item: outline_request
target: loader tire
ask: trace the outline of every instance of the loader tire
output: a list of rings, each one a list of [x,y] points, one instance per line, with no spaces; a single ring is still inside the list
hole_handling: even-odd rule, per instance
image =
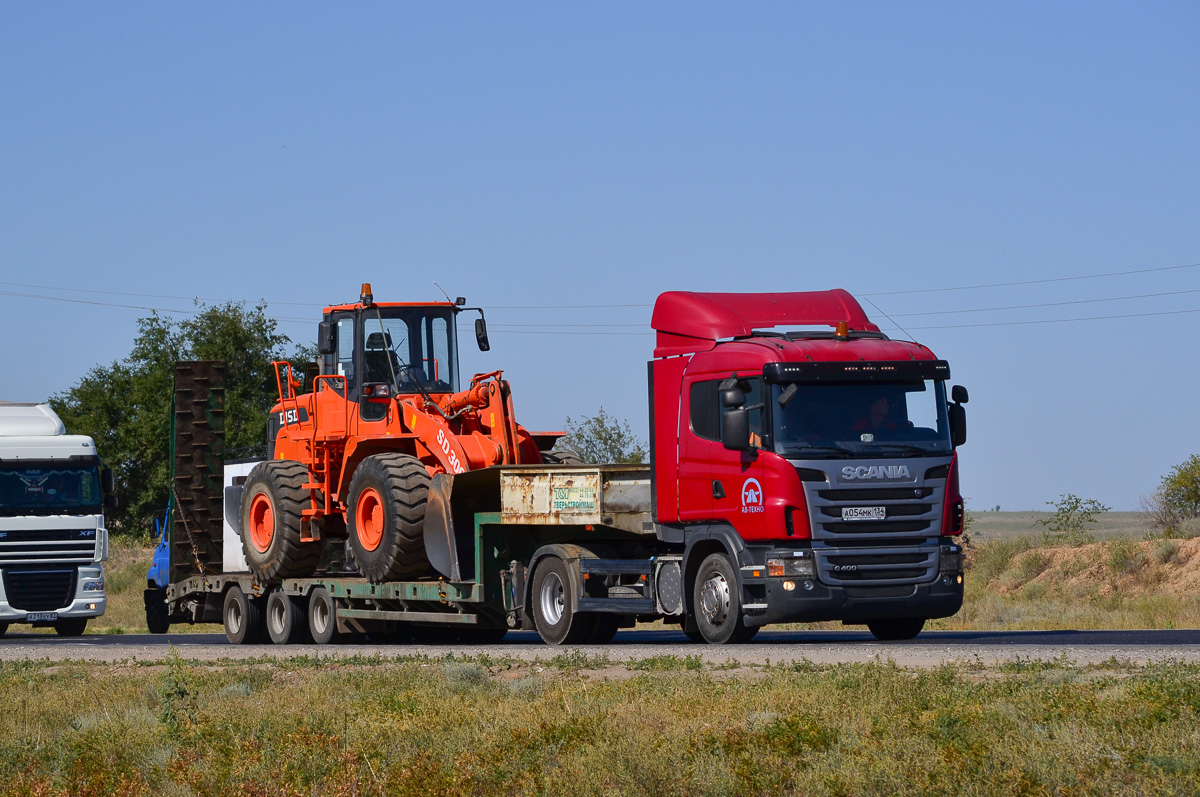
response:
[[[311,575],[319,565],[322,551],[320,542],[301,542],[301,514],[310,502],[310,493],[302,488],[308,477],[308,469],[300,462],[279,460],[261,463],[252,470],[244,486],[241,509],[243,549],[248,566],[260,581],[269,582]]]
[[[587,465],[576,453],[570,451],[543,451],[542,456],[543,464],[550,465],[579,466]]]
[[[366,458],[359,464],[350,483],[347,514],[349,537],[355,561],[361,574],[370,582],[379,582],[414,578],[424,575],[429,568],[423,533],[427,497],[431,479],[424,465],[414,457],[402,454],[382,454]]]

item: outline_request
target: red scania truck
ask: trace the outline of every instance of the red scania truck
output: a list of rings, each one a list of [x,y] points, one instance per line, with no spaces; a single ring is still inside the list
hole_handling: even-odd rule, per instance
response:
[[[925,345],[888,339],[846,291],[753,294],[666,292],[657,299],[651,324],[658,334],[649,376],[651,462],[649,466],[563,464],[563,459],[547,451],[544,464],[509,464],[455,473],[437,463],[427,465],[430,481],[408,479],[398,500],[382,500],[369,530],[377,537],[398,526],[387,513],[423,505],[421,572],[404,580],[370,580],[355,567],[353,538],[313,535],[303,542],[321,547],[321,565],[295,579],[250,573],[237,549],[247,550],[246,517],[278,521],[271,493],[255,477],[256,468],[300,467],[271,461],[227,468],[223,493],[200,498],[205,507],[224,502],[225,565],[193,552],[223,549],[221,513],[188,509],[196,496],[215,483],[220,448],[208,443],[200,456],[177,436],[176,464],[199,463],[196,477],[175,473],[177,521],[169,525],[163,549],[174,577],[164,590],[147,590],[147,611],[175,622],[223,622],[231,642],[314,640],[322,644],[351,633],[492,641],[511,628],[536,629],[548,644],[604,643],[621,628],[656,619],[680,626],[694,640],[718,644],[749,641],[760,626],[782,622],[839,621],[867,625],[878,639],[909,639],[931,618],[952,616],[963,603],[963,551],[954,538],[963,530],[956,448],[966,442],[965,389],[947,386],[951,371]],[[346,340],[333,342],[347,357],[363,358],[371,340],[370,305],[342,310]],[[391,385],[349,386],[340,394],[359,402],[406,407],[422,400],[393,375]],[[176,381],[203,417],[219,417],[222,392],[214,370],[203,389]],[[343,492],[323,487],[310,475],[304,499],[354,521]],[[280,412],[273,435],[295,439],[305,434],[303,413]],[[314,383],[324,386],[340,373],[326,363]],[[443,355],[457,361],[453,322]],[[429,312],[443,315],[458,309],[430,305]],[[405,313],[421,315],[421,305],[405,305]]]

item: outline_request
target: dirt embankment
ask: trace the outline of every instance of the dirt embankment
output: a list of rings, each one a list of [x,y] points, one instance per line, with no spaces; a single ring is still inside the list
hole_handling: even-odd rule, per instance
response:
[[[1145,540],[1120,539],[1077,546],[1036,547],[1016,554],[990,582],[989,587],[1002,596],[1035,584],[1067,591],[1088,588],[1102,596],[1116,593],[1126,596],[1156,593],[1165,593],[1177,595],[1200,594],[1200,538],[1182,540],[1165,539]]]

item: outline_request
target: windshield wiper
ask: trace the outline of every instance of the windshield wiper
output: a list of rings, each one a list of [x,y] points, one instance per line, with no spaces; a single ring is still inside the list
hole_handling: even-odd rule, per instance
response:
[[[871,446],[871,451],[877,451],[880,449],[897,449],[902,451],[918,453],[932,453],[931,449],[925,447],[912,444],[900,443],[882,443]]]
[[[839,453],[851,455],[859,453],[851,449],[835,444],[821,445],[793,444],[789,445],[785,444],[783,447],[785,451],[789,452],[810,453]]]

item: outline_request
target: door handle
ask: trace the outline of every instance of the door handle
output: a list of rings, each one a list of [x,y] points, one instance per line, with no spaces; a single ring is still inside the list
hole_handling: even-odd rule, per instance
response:
[[[712,495],[714,499],[723,499],[726,497],[722,483],[718,480],[712,480]]]

